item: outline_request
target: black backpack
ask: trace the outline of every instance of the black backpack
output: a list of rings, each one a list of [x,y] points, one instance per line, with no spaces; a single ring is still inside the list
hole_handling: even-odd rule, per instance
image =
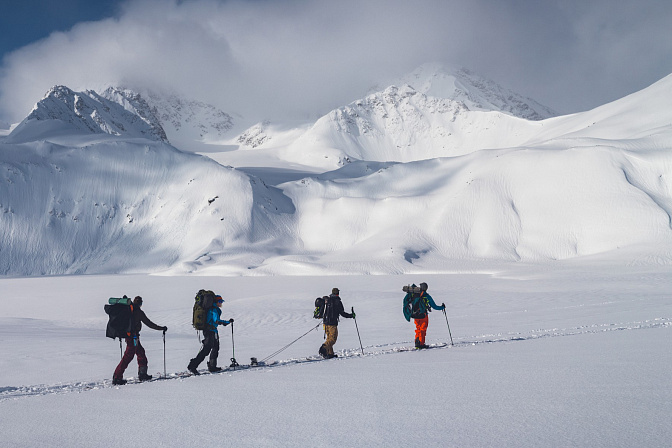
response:
[[[414,285],[405,286],[401,289],[407,293],[403,301],[403,308],[404,316],[408,322],[411,318],[416,319],[423,319],[431,309],[426,298],[423,293],[426,290],[413,284]]]
[[[329,297],[325,296],[321,298],[319,298],[319,297],[315,299],[315,308],[313,316],[316,319],[323,319],[324,317],[325,305],[325,299],[329,299],[327,298]]]
[[[195,302],[193,307],[192,324],[196,330],[206,330],[207,322],[207,310],[213,306],[215,298],[215,293],[210,290],[205,290],[199,290],[195,298]]]
[[[104,307],[105,312],[108,314],[109,318],[106,330],[106,337],[114,339],[118,338],[121,339],[131,336],[132,330],[133,320],[132,316],[133,310],[131,299],[124,295],[123,298],[110,298],[108,302]]]
[[[343,309],[338,306],[341,302],[340,297],[336,296],[323,296],[324,302],[324,306],[323,317],[325,325],[337,325],[339,320],[340,313],[338,308]]]
[[[423,293],[419,294],[415,293],[410,300],[411,312],[411,318],[418,319],[422,319],[426,317],[427,313],[426,298],[423,297],[422,294]]]

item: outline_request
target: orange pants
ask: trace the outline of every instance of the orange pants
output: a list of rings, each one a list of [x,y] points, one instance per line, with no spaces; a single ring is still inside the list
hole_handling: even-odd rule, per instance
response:
[[[426,332],[428,327],[428,314],[422,319],[414,319],[416,327],[415,334],[415,338],[420,344],[424,345],[425,343]]]

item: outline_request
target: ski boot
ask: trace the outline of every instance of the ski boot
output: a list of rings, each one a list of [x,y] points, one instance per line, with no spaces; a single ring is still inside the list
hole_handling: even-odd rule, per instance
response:
[[[148,375],[147,372],[147,368],[146,366],[144,367],[139,367],[138,374],[138,379],[141,381],[147,381],[152,379],[153,377],[152,375]]]
[[[115,385],[125,385],[127,382],[128,381],[122,378],[113,378],[112,384]]]
[[[209,373],[210,372],[213,373],[221,372],[223,368],[216,366],[216,362],[214,363],[208,362],[207,364]]]
[[[428,348],[428,345],[421,343],[419,339],[415,339],[415,348],[418,349],[424,349]]]
[[[194,362],[193,358],[188,365],[187,370],[194,375],[200,375],[200,374],[197,369],[197,366],[193,364],[193,360]]]

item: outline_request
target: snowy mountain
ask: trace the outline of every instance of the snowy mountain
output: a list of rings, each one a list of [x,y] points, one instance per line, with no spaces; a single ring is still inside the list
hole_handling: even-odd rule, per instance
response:
[[[271,154],[289,162],[313,165],[328,169],[335,169],[354,160],[383,161],[409,161],[466,154],[477,150],[517,146],[534,135],[542,125],[537,121],[557,115],[550,109],[465,69],[453,70],[438,64],[426,64],[381,90],[374,91],[366,97],[334,110],[322,117],[292,140],[288,141],[282,128],[273,128],[268,122],[260,123],[248,129],[231,142],[245,148],[268,149]]]
[[[520,95],[466,69],[452,70],[438,64],[425,64],[381,91],[375,91],[364,98],[334,110],[320,119],[294,142],[279,150],[279,157],[295,162],[310,160],[311,164],[333,169],[355,160],[406,162],[431,158],[462,155],[478,150],[518,146],[536,134],[543,125],[540,120],[556,116],[555,112],[533,100]],[[263,135],[263,140],[254,139],[256,146],[272,146],[272,135],[256,126],[238,139],[242,142],[249,142],[249,135]]]
[[[138,94],[129,90],[110,88],[99,94],[92,90],[81,92],[75,92],[64,86],[56,86],[49,91],[42,100],[38,102],[29,115],[11,133],[7,140],[8,142],[17,143],[62,135],[78,134],[82,135],[101,134],[145,138],[152,140],[167,142],[167,137],[157,118],[145,100]]]
[[[171,143],[179,148],[192,151],[202,148],[204,143],[218,142],[228,137],[228,133],[234,128],[236,121],[233,116],[210,104],[183,97],[174,93],[158,93],[147,89],[142,94],[164,129]]]
[[[419,92],[431,97],[450,99],[462,103],[469,111],[500,111],[516,117],[537,121],[557,116],[556,112],[532,99],[519,94],[473,72],[465,68],[453,69],[441,64],[434,63],[432,64],[424,64],[412,72],[394,81],[392,85],[409,85]]]
[[[517,146],[535,135],[541,126],[539,122],[533,122],[496,111],[470,110],[464,103],[450,99],[431,97],[419,92],[409,85],[399,87],[393,86],[333,111],[316,122],[314,126],[283,151],[282,156],[289,160],[303,160],[311,156],[313,164],[335,168],[353,160],[384,161],[398,161],[405,162],[432,158],[463,155],[479,150]]]
[[[108,89],[101,96],[91,91],[79,93],[64,87],[55,87],[35,107],[33,111],[1,144],[0,155],[3,168],[0,180],[0,274],[89,273],[163,269],[185,260],[197,263],[208,256],[208,250],[225,248],[239,255],[255,251],[254,246],[260,240],[267,242],[280,240],[285,232],[275,227],[284,220],[280,215],[293,212],[293,207],[286,198],[256,179],[204,157],[179,151],[165,142],[165,135],[143,98],[128,91]],[[271,215],[278,215],[271,226],[268,221]]]
[[[159,110],[137,94],[123,89],[78,93],[64,87],[53,88],[26,119],[0,142],[0,272],[9,275],[110,272],[195,272],[230,275],[439,272],[481,260],[540,262],[594,255],[625,257],[631,262],[672,264],[672,115],[667,104],[672,88],[672,75],[646,89],[591,111],[534,122],[497,110],[477,110],[472,103],[427,95],[409,85],[393,86],[331,112],[309,127],[288,128],[261,122],[237,150],[199,156],[180,152],[166,142]],[[226,166],[234,163],[245,171]]]
[[[233,252],[243,260],[246,253],[253,252],[258,241],[272,242],[282,238],[283,231],[268,224],[269,215],[278,215],[273,226],[282,221],[281,213],[292,213],[293,207],[259,181],[233,169],[224,167],[204,157],[181,152],[161,142],[106,139],[65,146],[47,142],[2,145],[2,175],[0,182],[0,243],[3,250],[0,259],[0,273],[7,274],[91,273],[164,269],[185,260],[203,260],[211,250]]]

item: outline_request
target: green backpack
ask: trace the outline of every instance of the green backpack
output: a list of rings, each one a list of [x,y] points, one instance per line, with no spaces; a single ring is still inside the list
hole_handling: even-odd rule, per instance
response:
[[[215,293],[210,290],[202,290],[204,289],[198,291],[193,308],[192,325],[197,330],[207,330],[207,310],[213,306],[215,297]]]

